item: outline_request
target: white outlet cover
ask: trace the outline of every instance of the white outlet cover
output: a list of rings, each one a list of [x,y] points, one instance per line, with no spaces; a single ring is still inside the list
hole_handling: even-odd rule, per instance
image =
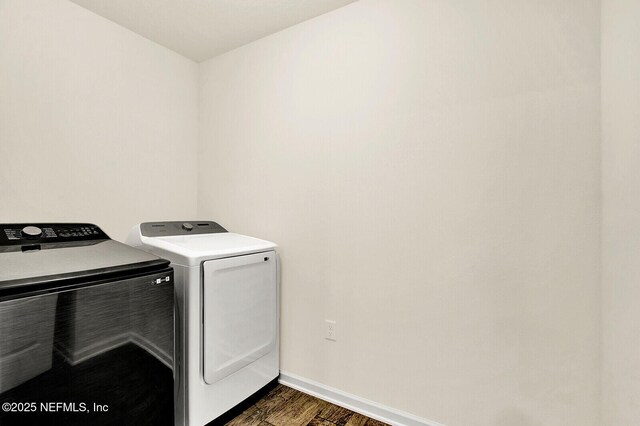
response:
[[[328,340],[335,341],[337,340],[336,327],[336,321],[332,320],[325,320],[325,339]]]

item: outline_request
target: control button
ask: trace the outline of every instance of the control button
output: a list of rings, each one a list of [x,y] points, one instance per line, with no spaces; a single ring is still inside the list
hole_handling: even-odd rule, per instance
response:
[[[39,228],[34,226],[27,226],[22,229],[22,235],[26,238],[38,238],[42,233],[42,229]]]
[[[189,223],[183,223],[181,228],[187,231],[192,231],[193,229],[193,225]]]

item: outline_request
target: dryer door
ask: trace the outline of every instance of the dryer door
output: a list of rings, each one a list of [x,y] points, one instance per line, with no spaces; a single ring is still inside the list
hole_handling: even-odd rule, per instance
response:
[[[277,335],[277,299],[276,256],[274,251],[214,260],[204,262],[203,302],[203,337],[204,379],[206,383],[212,384],[246,366],[274,349]]]

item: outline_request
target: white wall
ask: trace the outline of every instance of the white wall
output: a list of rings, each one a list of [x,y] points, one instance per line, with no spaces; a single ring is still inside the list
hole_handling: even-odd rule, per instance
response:
[[[193,217],[196,212],[196,165],[198,89],[198,67],[196,63],[133,33],[70,2],[62,0],[0,0],[0,222],[35,221],[90,221],[101,225],[112,238],[124,239],[131,226],[140,221]]]
[[[603,189],[604,193],[603,216],[603,318],[604,327],[603,426],[624,426],[639,423],[640,415],[640,312],[638,308],[640,296],[640,180],[640,4],[637,0],[602,0],[602,103]]]
[[[231,230],[279,242],[283,261],[282,370],[448,425],[501,426],[600,425],[600,218],[599,1],[507,0],[480,1],[363,0],[205,62],[201,65],[199,217],[216,219]],[[338,342],[323,340],[323,319],[337,319]]]
[[[634,202],[639,129],[638,5],[631,0],[603,0],[604,272],[604,330],[600,321],[599,1],[483,1],[363,0],[201,64],[199,88],[197,64],[64,0],[0,0],[0,221],[93,221],[121,240],[131,225],[140,221],[184,218],[198,216],[217,220],[230,229],[279,242],[283,259],[282,369],[447,425],[628,425],[640,417],[640,380],[628,371],[638,371],[640,355],[633,339],[638,327],[633,308],[638,269],[634,258],[639,207]],[[338,342],[323,340],[323,319],[338,320]],[[600,423],[601,330],[604,336],[604,421]],[[200,130],[200,159],[195,158]]]

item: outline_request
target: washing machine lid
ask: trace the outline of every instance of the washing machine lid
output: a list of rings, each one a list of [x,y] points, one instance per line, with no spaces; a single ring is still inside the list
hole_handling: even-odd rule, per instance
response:
[[[155,255],[168,259],[173,263],[185,266],[193,266],[198,265],[207,260],[229,257],[272,250],[277,247],[275,243],[239,234],[225,232],[221,233],[153,237],[141,237],[142,245],[147,247]]]
[[[101,280],[115,280],[136,274],[149,273],[167,268],[169,261],[110,239],[100,228],[93,224],[65,223],[57,223],[13,224],[0,224],[0,298],[13,297],[40,292],[57,291],[75,286],[81,286]]]

